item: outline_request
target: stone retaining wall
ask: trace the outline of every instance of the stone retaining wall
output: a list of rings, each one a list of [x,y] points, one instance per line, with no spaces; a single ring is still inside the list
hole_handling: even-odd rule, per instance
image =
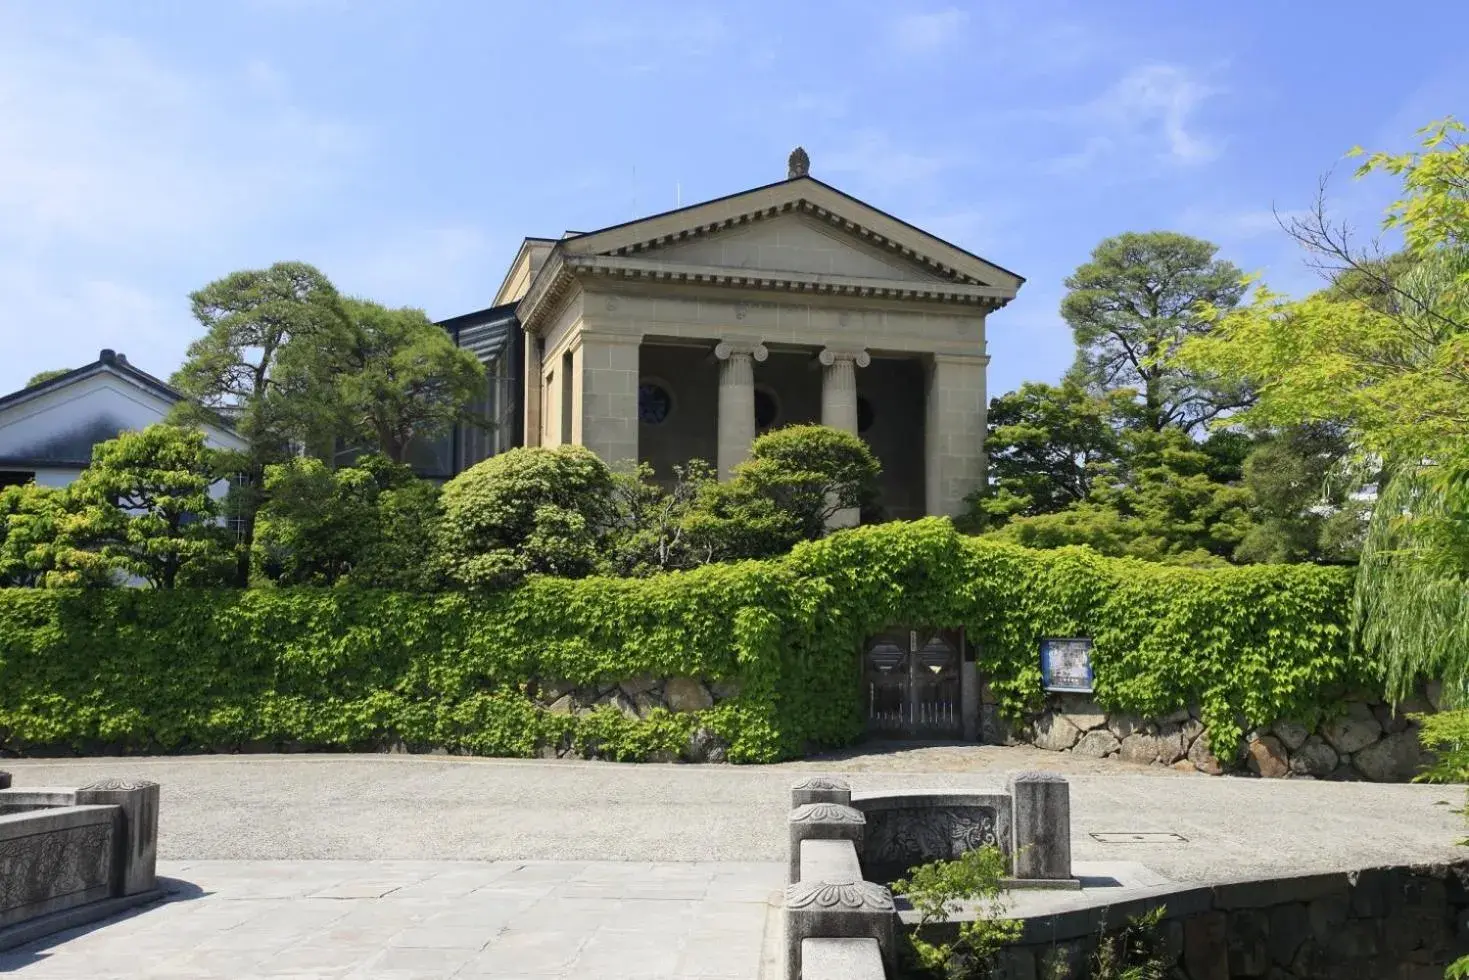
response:
[[[1087,976],[1085,966],[1103,930],[1117,929],[1128,919],[1159,905],[1166,907],[1162,929],[1169,976],[1191,980],[1262,978],[1269,980],[1337,980],[1391,978],[1403,980],[1441,980],[1446,965],[1469,950],[1469,862],[1450,865],[1368,869],[1354,872],[1243,882],[1162,893],[1106,908],[1093,908],[1026,920],[1022,941],[1001,953],[1000,977]]]
[[[580,686],[551,682],[542,683],[533,697],[537,704],[552,714],[584,715],[605,707],[612,707],[631,720],[646,718],[655,708],[680,713],[704,710],[739,693],[738,684],[727,681],[708,681],[689,677],[657,678],[643,677],[591,686]],[[727,748],[723,740],[706,728],[700,727],[691,734],[688,745],[679,753],[655,754],[646,761],[711,763],[724,762]],[[544,758],[557,758],[577,754],[569,737],[557,744],[540,746],[539,753]],[[594,745],[585,755],[594,759],[597,755]]]
[[[1313,727],[1285,719],[1247,734],[1231,752],[1222,753],[1210,741],[1196,707],[1153,720],[1106,710],[1084,695],[1049,694],[1046,709],[1009,734],[1005,741],[1100,758],[1117,758],[1134,763],[1160,765],[1217,775],[1226,771],[1245,772],[1268,778],[1300,777],[1402,783],[1414,777],[1427,759],[1417,740],[1418,725],[1406,716],[1435,711],[1438,691],[1431,690],[1394,708],[1380,701],[1345,700],[1338,714]]]

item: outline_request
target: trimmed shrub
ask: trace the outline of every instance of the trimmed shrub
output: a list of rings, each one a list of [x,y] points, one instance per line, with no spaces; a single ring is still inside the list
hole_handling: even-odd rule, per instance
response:
[[[1231,744],[1243,729],[1328,708],[1345,688],[1376,683],[1374,667],[1349,649],[1344,623],[1351,573],[1315,565],[1187,569],[1102,557],[1078,548],[1043,553],[957,534],[945,520],[929,519],[840,532],[776,560],[738,562],[642,579],[532,577],[517,588],[489,594],[408,594],[351,589],[207,590],[0,590],[0,744],[16,752],[36,745],[166,750],[285,740],[323,747],[364,747],[395,741],[489,755],[529,756],[568,735],[612,758],[642,758],[674,747],[698,725],[727,740],[730,761],[763,762],[798,756],[810,746],[847,744],[863,731],[859,655],[863,638],[892,625],[965,626],[1002,711],[1015,718],[1041,704],[1037,643],[1045,635],[1091,635],[1098,699],[1106,708],[1157,716],[1197,703],[1218,744]],[[537,684],[553,681],[596,686],[643,676],[735,681],[740,693],[695,714],[650,713],[646,718],[553,714],[537,701]]]
[[[440,551],[448,576],[460,585],[479,589],[504,587],[515,583],[527,574],[540,573],[577,578],[589,574],[598,566],[600,539],[615,521],[612,474],[599,457],[583,446],[566,445],[555,448],[523,447],[498,454],[470,468],[445,484],[442,495],[443,516],[439,527]]]

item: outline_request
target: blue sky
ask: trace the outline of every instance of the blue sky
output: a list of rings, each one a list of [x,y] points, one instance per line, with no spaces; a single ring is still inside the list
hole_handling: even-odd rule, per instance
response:
[[[1469,34],[1469,4],[1453,0],[1413,4],[1417,37],[1402,24],[1404,5],[1350,0],[1328,3],[1006,2],[961,4],[839,3],[638,3],[298,0],[63,2],[0,1],[0,391],[13,390],[39,369],[81,365],[109,346],[166,378],[196,333],[186,294],[231,270],[295,258],[319,265],[343,291],[448,316],[487,306],[521,238],[599,227],[783,178],[787,152],[800,143],[811,153],[813,175],[1028,277],[1017,301],[990,318],[991,392],[1058,377],[1071,360],[1071,336],[1057,314],[1064,278],[1102,237],[1128,230],[1173,229],[1208,237],[1235,263],[1297,293],[1316,282],[1271,215],[1309,205],[1321,174],[1336,167],[1332,198],[1338,214],[1372,231],[1391,186],[1352,182],[1341,155],[1350,147],[1407,148],[1417,127],[1444,114],[1469,115],[1469,62],[1449,39]]]

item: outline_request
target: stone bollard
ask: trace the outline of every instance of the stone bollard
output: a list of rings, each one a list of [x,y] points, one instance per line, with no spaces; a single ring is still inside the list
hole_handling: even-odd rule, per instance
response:
[[[895,933],[897,913],[890,890],[876,883],[858,880],[841,882],[796,882],[786,888],[785,905],[787,955],[787,977],[796,980],[802,976],[802,946],[806,939],[875,939],[889,975],[896,969]]]
[[[116,835],[112,867],[112,886],[113,898],[156,890],[156,870],[159,803],[159,785],[147,780],[124,780],[112,778],[99,780],[76,791],[76,805],[114,805],[121,808],[121,824]]]
[[[795,808],[806,804],[822,802],[850,805],[851,799],[850,785],[844,780],[835,777],[815,776],[799,780],[791,787],[791,807]]]
[[[11,773],[4,771],[0,771],[0,790],[2,790],[10,788],[12,780]]]
[[[852,841],[860,858],[866,821],[862,812],[849,806],[833,803],[820,802],[801,805],[791,810],[788,818],[789,844],[788,882],[797,882],[800,876],[800,864],[801,842],[808,839]]]
[[[1008,787],[1012,800],[1012,829],[1014,848],[1013,874],[1016,879],[1029,880],[1071,879],[1069,800],[1069,785],[1063,776],[1047,772],[1022,772],[1010,776]]]

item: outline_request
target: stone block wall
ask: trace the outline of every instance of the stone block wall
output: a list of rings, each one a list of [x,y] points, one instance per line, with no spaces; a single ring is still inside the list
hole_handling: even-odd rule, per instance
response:
[[[609,705],[631,720],[644,719],[657,708],[680,714],[709,708],[740,693],[738,685],[730,681],[713,681],[684,677],[662,678],[642,677],[616,682],[583,686],[554,682],[544,682],[538,686],[534,699],[538,705],[553,714],[582,716]],[[688,745],[679,753],[658,755],[646,761],[712,763],[726,761],[727,744],[707,728],[698,727],[691,734]],[[540,755],[544,758],[558,758],[579,754],[567,736],[559,744],[541,746]],[[585,754],[597,758],[594,747]]]
[[[1022,941],[1001,953],[999,977],[1083,976],[1099,936],[1152,907],[1163,905],[1166,911],[1161,927],[1169,976],[1183,980],[1235,980],[1240,977],[1273,980],[1334,980],[1390,978],[1405,980],[1441,980],[1446,965],[1469,951],[1469,864],[1367,869],[1355,872],[1234,883],[1157,895],[1110,908],[1092,908],[1026,921]]]
[[[1007,733],[991,718],[985,723],[994,740],[1101,758],[1117,758],[1131,763],[1159,765],[1216,775],[1226,772],[1248,773],[1267,778],[1305,777],[1322,779],[1406,782],[1419,772],[1427,759],[1417,740],[1418,725],[1407,716],[1436,711],[1438,691],[1432,689],[1396,707],[1374,700],[1347,700],[1326,720],[1312,727],[1286,719],[1250,733],[1228,752],[1211,743],[1197,707],[1152,719],[1106,710],[1084,695],[1049,694],[1045,710]]]

